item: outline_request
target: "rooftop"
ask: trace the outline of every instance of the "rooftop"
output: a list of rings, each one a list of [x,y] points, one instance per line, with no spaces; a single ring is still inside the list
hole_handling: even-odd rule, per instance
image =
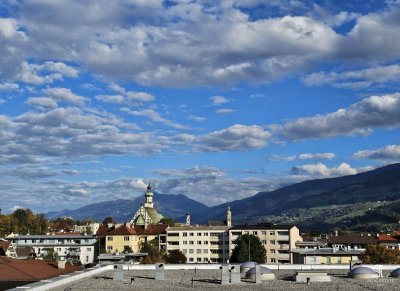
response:
[[[94,239],[95,237],[91,235],[78,235],[76,234],[70,235],[63,233],[64,234],[50,235],[21,235],[13,237],[9,237],[5,239],[10,240],[23,240],[42,239]]]
[[[291,252],[293,253],[307,255],[358,255],[364,252],[363,250],[336,250],[332,248],[321,248],[317,249],[295,249]]]
[[[333,244],[374,244],[378,242],[378,239],[372,236],[363,236],[347,235],[343,235],[341,236],[333,236],[328,238],[328,243]]]
[[[225,231],[231,228],[227,226],[216,226],[198,225],[193,225],[189,226],[181,226],[169,227],[167,232],[174,231],[216,231]]]
[[[242,230],[240,229],[253,230],[276,230],[280,229],[289,230],[296,226],[295,225],[287,224],[279,224],[281,225],[266,223],[259,223],[261,224],[251,225],[236,225],[231,228],[231,230]]]

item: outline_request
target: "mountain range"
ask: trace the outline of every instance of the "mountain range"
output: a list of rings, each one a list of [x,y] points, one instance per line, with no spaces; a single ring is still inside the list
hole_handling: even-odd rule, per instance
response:
[[[396,216],[400,207],[400,164],[393,164],[354,175],[333,178],[310,180],[288,186],[272,191],[262,192],[250,197],[210,207],[195,201],[183,195],[159,194],[155,195],[155,206],[164,216],[173,218],[179,221],[184,221],[184,216],[187,210],[191,210],[191,222],[196,223],[205,223],[209,220],[224,220],[227,207],[230,206],[234,224],[254,223],[259,222],[293,223],[303,228],[322,230],[330,229],[338,226],[344,229],[350,229],[357,224],[361,230],[366,227],[365,221],[368,221],[368,226],[375,225],[380,228],[382,223],[394,227],[400,218]],[[63,216],[70,216],[76,219],[88,218],[101,220],[106,216],[111,216],[118,221],[124,221],[131,217],[144,198],[140,197],[133,200],[120,200],[104,202],[89,205],[76,210],[64,210],[60,212],[47,213],[47,217],[52,218]],[[392,213],[388,218],[385,212]]]

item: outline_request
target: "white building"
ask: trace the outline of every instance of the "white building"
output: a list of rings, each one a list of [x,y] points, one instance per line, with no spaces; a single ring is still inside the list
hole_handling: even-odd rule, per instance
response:
[[[100,223],[96,222],[92,222],[94,223],[89,223],[85,225],[74,225],[73,228],[73,232],[75,232],[83,234],[88,234],[88,230],[90,230],[90,234],[96,234],[100,226]]]
[[[228,232],[229,226],[180,226],[176,227],[169,227],[167,230],[167,251],[176,250],[180,250],[187,258],[187,263],[221,263],[226,262],[229,258],[229,245]]]
[[[70,235],[65,234],[63,235],[22,235],[9,238],[5,238],[18,247],[32,247],[34,250],[37,256],[41,256],[51,249],[58,253],[60,260],[79,259],[82,264],[86,264],[93,263],[94,259],[94,246],[96,242],[96,238],[94,236]]]

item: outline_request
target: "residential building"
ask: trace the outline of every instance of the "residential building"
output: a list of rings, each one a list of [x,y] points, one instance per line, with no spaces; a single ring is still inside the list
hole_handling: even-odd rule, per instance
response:
[[[94,247],[96,240],[94,236],[72,235],[65,234],[61,235],[23,235],[7,238],[16,248],[23,247],[32,247],[34,250],[36,255],[40,256],[52,249],[53,250],[58,253],[60,260],[67,260],[78,259],[83,264],[93,263],[94,259]]]
[[[291,252],[293,256],[293,264],[348,264],[352,261],[357,260],[359,255],[365,251],[359,250],[337,250],[334,248],[317,248],[315,249],[296,249]]]
[[[229,229],[229,249],[231,254],[235,246],[234,242],[240,235],[249,234],[258,236],[266,250],[266,263],[272,263],[287,264],[293,262],[293,257],[291,252],[296,248],[296,243],[303,240],[299,233],[299,229],[293,225],[258,224],[256,225],[236,225]]]
[[[88,223],[85,225],[74,225],[73,228],[73,232],[77,232],[81,234],[87,234],[91,235],[96,234],[100,226],[100,223],[96,222],[91,222],[93,223]]]
[[[386,234],[379,234],[377,238],[378,238],[378,242],[380,246],[381,245],[385,246],[390,249],[395,249],[399,250],[400,248],[400,239],[399,239],[394,236],[393,236]]]
[[[333,248],[337,250],[365,250],[367,246],[373,244],[377,244],[378,240],[377,238],[372,236],[354,235],[340,235],[336,236],[332,236],[328,238],[328,246]]]
[[[161,224],[153,225],[149,225],[145,228],[139,225],[131,225],[127,223],[116,228],[105,234],[105,248],[108,253],[114,253],[123,252],[126,247],[130,247],[133,252],[139,252],[143,244],[147,242],[159,248],[159,250],[166,251],[166,230],[168,226]]]
[[[228,234],[229,226],[207,226],[196,225],[192,226],[183,226],[169,227],[167,230],[167,251],[178,250],[185,254],[188,263],[220,263],[227,262],[230,256],[229,249],[229,241]]]

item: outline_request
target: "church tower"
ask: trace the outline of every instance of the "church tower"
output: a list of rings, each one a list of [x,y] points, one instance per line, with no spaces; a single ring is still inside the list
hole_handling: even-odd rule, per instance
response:
[[[230,207],[229,205],[226,213],[226,225],[228,226],[232,226],[232,216],[230,208]]]
[[[151,190],[152,188],[150,184],[150,182],[147,187],[147,192],[146,190],[145,196],[146,200],[144,206],[146,208],[154,208],[153,199],[153,194]]]
[[[190,226],[191,222],[190,221],[190,213],[191,212],[187,211],[186,216],[186,220],[185,224],[186,226]]]

